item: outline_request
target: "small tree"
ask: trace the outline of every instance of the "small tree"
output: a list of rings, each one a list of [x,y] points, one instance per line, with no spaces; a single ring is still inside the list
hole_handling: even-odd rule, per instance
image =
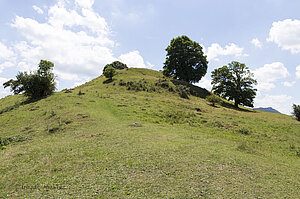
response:
[[[208,101],[213,105],[211,106],[215,106],[216,103],[220,103],[221,101],[221,99],[217,96],[213,94],[206,97],[207,102]]]
[[[128,68],[127,65],[119,61],[115,61],[110,64],[108,64],[104,67],[103,72],[104,74],[104,72],[108,67],[112,67],[117,70],[120,70]]]
[[[256,83],[256,79],[253,79],[253,75],[245,64],[242,64],[238,62],[231,62],[226,66],[216,69],[212,73],[212,84],[213,86],[212,91],[216,94],[220,96],[229,100],[234,100],[234,106],[237,108],[239,104],[245,105],[246,106],[253,107],[253,101],[256,95],[256,91],[253,87]]]
[[[293,104],[292,108],[293,108],[292,116],[293,115],[299,122],[300,120],[300,105]]]
[[[189,83],[194,83],[199,81],[206,74],[207,70],[207,66],[208,62],[207,63],[206,57],[203,53],[202,48],[198,43],[193,41],[186,36],[182,36],[171,40],[170,45],[166,48],[167,54],[166,61],[163,68],[163,74],[166,76],[171,76],[176,79],[183,80]]]
[[[106,68],[103,74],[104,74],[104,76],[110,80],[112,80],[113,76],[117,75],[116,74],[116,72],[115,68],[111,67],[107,67],[109,68]]]
[[[51,72],[54,66],[52,62],[44,60],[41,60],[39,64],[39,68],[38,70],[31,73],[23,72],[19,72],[16,77],[16,80],[11,79],[3,84],[4,88],[9,87],[11,87],[11,91],[13,91],[15,95],[16,94],[25,93],[23,94],[33,99],[36,99],[50,95],[54,92],[56,88],[55,85],[55,78],[53,73]]]

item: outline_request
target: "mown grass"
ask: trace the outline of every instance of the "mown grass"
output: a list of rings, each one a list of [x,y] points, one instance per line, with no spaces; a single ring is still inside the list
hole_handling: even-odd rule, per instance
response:
[[[72,90],[72,93],[61,92],[42,100],[30,103],[21,103],[27,100],[21,96],[11,96],[1,100],[0,110],[5,110],[0,115],[0,139],[23,137],[23,142],[13,141],[5,145],[5,149],[0,151],[0,197],[15,198],[76,198],[221,198],[297,198],[300,194],[300,156],[300,123],[286,115],[266,113],[242,108],[239,110],[233,109],[227,101],[224,106],[219,104],[214,107],[205,99],[189,95],[189,99],[179,97],[182,91],[169,79],[165,79],[159,72],[142,69],[121,70],[111,83],[103,83],[105,78],[101,77]],[[119,84],[122,79],[125,85]]]

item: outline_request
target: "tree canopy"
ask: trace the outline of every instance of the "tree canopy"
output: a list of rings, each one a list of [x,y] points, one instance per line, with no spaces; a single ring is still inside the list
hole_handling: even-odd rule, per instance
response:
[[[14,93],[14,94],[18,94],[23,93],[33,99],[36,99],[50,95],[54,92],[56,88],[55,85],[55,77],[53,73],[52,72],[54,65],[51,61],[41,60],[39,64],[39,66],[38,70],[31,73],[23,72],[19,72],[16,77],[16,80],[11,79],[3,84],[4,88],[9,87],[11,87],[11,91],[15,92]]]
[[[112,80],[113,76],[117,75],[116,74],[116,69],[115,68],[110,66],[111,67],[106,68],[104,72],[103,71],[104,76],[110,80]]]
[[[191,39],[186,36],[183,36],[172,39],[170,45],[166,48],[167,54],[166,61],[163,68],[163,74],[167,76],[171,76],[176,79],[183,80],[189,83],[194,83],[199,81],[206,74],[208,61],[207,61],[202,49],[201,45],[196,42],[192,41]]]
[[[104,67],[103,72],[104,74],[104,72],[108,67],[112,67],[117,70],[120,70],[128,68],[127,65],[119,61],[115,61],[110,64],[108,64]]]
[[[233,61],[226,66],[216,69],[212,73],[212,84],[213,86],[212,91],[216,94],[220,95],[220,96],[229,100],[234,100],[235,106],[237,108],[239,104],[251,107],[253,107],[253,101],[256,95],[256,90],[252,87],[257,83],[255,79],[253,79],[253,75],[245,64],[240,63],[235,61]]]
[[[293,104],[292,108],[293,108],[292,116],[293,115],[299,122],[300,120],[300,105]]]

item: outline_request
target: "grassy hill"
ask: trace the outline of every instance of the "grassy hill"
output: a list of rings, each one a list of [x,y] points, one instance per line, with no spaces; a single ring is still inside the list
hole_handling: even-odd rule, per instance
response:
[[[150,198],[298,198],[300,194],[300,123],[289,116],[258,111],[243,108],[236,110],[230,103],[225,101],[215,107],[203,98],[209,94],[206,90],[164,78],[160,72],[144,69],[121,70],[111,83],[102,76],[74,89],[62,91],[42,100],[31,102],[21,95],[7,97],[0,100],[0,181],[0,198]]]

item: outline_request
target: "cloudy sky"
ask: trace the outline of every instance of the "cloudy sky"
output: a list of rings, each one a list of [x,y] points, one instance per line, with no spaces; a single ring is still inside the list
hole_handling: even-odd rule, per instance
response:
[[[255,102],[255,107],[272,107],[283,113],[290,114],[292,103],[300,104],[300,0],[184,0],[77,0],[0,0],[0,85],[9,79],[14,78],[18,71],[29,71],[36,70],[40,59],[46,59],[54,62],[58,83],[58,90],[74,87],[101,75],[103,67],[112,61],[119,60],[131,67],[140,67],[158,70],[162,69],[166,54],[165,49],[169,44],[171,39],[185,34],[202,45],[209,62],[208,74],[197,84],[211,90],[210,79],[211,71],[232,61],[238,61],[246,64],[252,71],[258,81],[258,92]],[[0,98],[12,93],[0,86]]]

